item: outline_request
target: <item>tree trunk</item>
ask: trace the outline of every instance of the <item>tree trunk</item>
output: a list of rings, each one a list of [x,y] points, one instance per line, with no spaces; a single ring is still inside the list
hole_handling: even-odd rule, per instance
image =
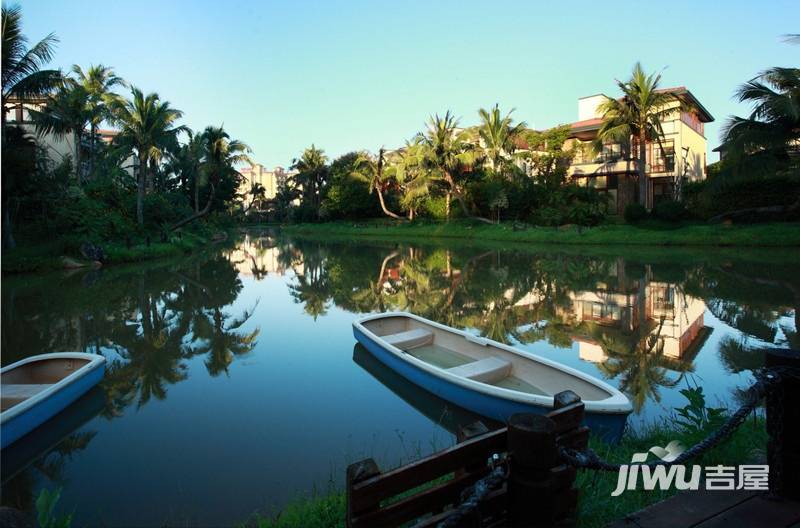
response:
[[[638,199],[639,203],[645,207],[647,207],[648,197],[648,184],[646,170],[646,137],[643,131],[639,133],[639,148],[638,159],[639,157],[638,176],[639,180],[638,185],[639,194]]]
[[[96,126],[94,122],[90,122],[90,135],[91,133],[90,142],[89,165],[89,173],[92,174],[94,170],[95,151],[96,143]]]
[[[389,211],[385,204],[385,203],[381,188],[377,185],[376,189],[379,199],[380,204],[383,211],[386,215],[396,219],[401,219],[401,217],[393,212]]]
[[[492,224],[492,220],[477,216],[475,216],[470,214],[462,194],[456,187],[454,181],[450,175],[446,173],[446,179],[450,187],[450,191],[447,193],[446,210],[448,221],[450,217],[450,195],[454,194],[462,209],[463,214],[468,218],[478,220],[485,223]]]
[[[146,155],[140,152],[139,157],[139,172],[137,180],[137,222],[140,226],[144,224],[143,213],[143,203],[145,192],[145,188],[147,168],[147,162]]]
[[[199,211],[180,221],[173,225],[170,229],[171,232],[205,215],[210,211],[213,201],[215,197],[215,186],[212,184],[210,184],[211,187],[209,199],[206,205],[203,210]]]
[[[195,174],[194,179],[194,209],[195,213],[199,213],[199,181],[198,174]]]
[[[79,187],[81,184],[81,134],[76,130],[73,134],[73,138],[75,145],[75,172],[76,182]]]
[[[6,249],[13,249],[16,247],[16,243],[13,234],[10,211],[11,203],[10,205],[10,200],[7,200],[3,208],[2,234],[3,246]]]
[[[445,210],[446,214],[446,219],[449,223],[451,211],[451,193],[449,190],[446,194]]]

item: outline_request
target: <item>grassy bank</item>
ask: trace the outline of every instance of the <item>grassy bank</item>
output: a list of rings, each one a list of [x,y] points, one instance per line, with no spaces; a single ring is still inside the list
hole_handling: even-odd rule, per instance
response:
[[[675,494],[677,490],[659,491],[646,491],[641,489],[641,481],[637,490],[625,492],[617,497],[610,496],[617,484],[618,472],[579,471],[576,483],[579,490],[578,526],[584,528],[602,527],[615,520]],[[300,498],[290,504],[276,517],[255,517],[244,525],[261,528],[344,528],[346,503],[344,492],[332,489],[329,493]],[[609,446],[593,439],[589,445],[607,460],[619,463],[630,463],[632,454],[645,452],[651,447],[658,445],[663,447],[673,440],[679,440],[685,447],[689,447],[705,436],[712,427],[705,427],[690,431],[677,432],[672,425],[665,422],[660,425],[655,425],[639,434],[626,436],[619,445]],[[730,466],[756,461],[763,458],[767,438],[764,418],[754,418],[747,421],[728,439],[692,463],[707,466],[722,464]]]
[[[357,224],[340,222],[316,224],[301,224],[285,226],[281,229],[288,234],[325,237],[332,236],[418,239],[438,238],[473,239],[544,244],[631,245],[675,246],[742,246],[765,247],[800,247],[800,223],[776,223],[747,225],[693,224],[674,225],[653,223],[646,223],[639,225],[605,225],[593,227],[563,226],[558,228],[518,226],[511,224],[493,225],[463,221],[455,221],[448,223],[390,223],[383,220]]]
[[[24,243],[14,250],[3,252],[1,263],[3,273],[41,272],[65,269],[64,256],[74,264],[90,267],[91,263],[82,258],[76,248],[80,245],[68,239],[58,239],[50,241],[34,243]],[[182,255],[207,245],[211,242],[211,237],[206,233],[196,233],[186,232],[180,237],[174,236],[165,242],[156,242],[136,241],[130,245],[114,243],[101,245],[106,255],[105,265],[113,265]]]

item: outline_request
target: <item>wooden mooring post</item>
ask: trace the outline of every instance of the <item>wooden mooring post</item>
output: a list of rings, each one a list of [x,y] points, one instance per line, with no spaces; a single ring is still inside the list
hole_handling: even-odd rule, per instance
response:
[[[783,367],[794,370],[794,374],[778,374],[780,378],[767,394],[766,399],[768,443],[767,456],[770,469],[770,489],[784,497],[800,501],[800,351],[785,349],[770,349],[765,352],[765,367],[779,369]]]
[[[459,431],[457,437],[459,443],[438,453],[394,470],[381,472],[374,460],[368,459],[349,465],[346,476],[347,526],[351,528],[400,525],[417,519],[416,528],[436,526],[451,515],[462,499],[462,493],[470,490],[475,482],[489,474],[493,454],[508,464],[509,478],[503,486],[489,493],[479,508],[478,514],[463,526],[480,526],[480,517],[492,525],[536,527],[568,526],[574,523],[578,496],[574,483],[576,470],[560,462],[558,447],[585,449],[588,443],[589,429],[583,425],[584,404],[571,390],[556,394],[553,411],[545,415],[518,414],[511,417],[507,428],[489,431],[479,422]]]

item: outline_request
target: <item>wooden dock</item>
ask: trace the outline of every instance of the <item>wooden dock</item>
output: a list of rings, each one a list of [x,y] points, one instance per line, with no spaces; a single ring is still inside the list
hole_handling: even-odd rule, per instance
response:
[[[800,527],[800,502],[778,498],[771,498],[763,492],[745,491],[698,490],[700,491],[686,491],[634,513],[609,525],[608,528],[778,528]]]

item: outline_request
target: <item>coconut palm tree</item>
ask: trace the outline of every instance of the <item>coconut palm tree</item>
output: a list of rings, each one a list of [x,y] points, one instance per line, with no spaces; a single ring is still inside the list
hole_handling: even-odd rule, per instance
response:
[[[491,170],[502,172],[505,164],[517,147],[517,141],[526,130],[526,122],[514,124],[511,115],[514,111],[514,108],[502,117],[497,103],[491,110],[480,108],[479,113],[481,123],[478,128],[478,134],[482,142],[482,150]]]
[[[775,67],[762,72],[758,76],[739,87],[735,94],[738,101],[751,104],[753,109],[748,117],[733,116],[727,122],[723,130],[724,145],[727,154],[735,159],[750,154],[771,155],[780,160],[789,160],[789,148],[794,148],[800,139],[800,69]]]
[[[22,34],[21,11],[20,6],[8,6],[2,5],[2,83],[0,117],[2,124],[2,143],[3,159],[7,156],[7,147],[6,114],[12,98],[22,99],[43,96],[62,83],[61,71],[56,70],[46,70],[40,69],[51,60],[54,48],[58,40],[52,33],[28,49],[27,38]],[[2,234],[3,246],[8,249],[12,249],[16,246],[13,234],[10,212],[10,203],[11,195],[8,191],[12,188],[12,175],[3,170],[2,215]]]
[[[458,128],[458,121],[448,110],[444,116],[434,115],[429,119],[426,131],[419,134],[418,139],[425,149],[426,162],[430,170],[437,173],[448,185],[446,208],[448,220],[450,215],[450,204],[451,196],[455,196],[459,202],[465,216],[471,216],[465,202],[461,188],[455,180],[463,170],[474,162],[474,154],[468,133]],[[490,224],[491,220],[477,218]]]
[[[89,121],[90,131],[89,172],[93,171],[96,146],[96,134],[98,126],[109,116],[109,107],[113,100],[117,100],[121,97],[111,91],[115,86],[126,86],[126,82],[114,73],[113,69],[100,64],[95,66],[91,66],[85,71],[78,65],[73,65],[72,70],[76,79],[70,79],[72,83],[81,87],[86,91],[88,98],[86,105],[90,117]]]
[[[46,70],[40,69],[52,59],[53,51],[58,40],[52,32],[32,47],[27,48],[27,38],[22,34],[21,11],[19,6],[2,6],[2,125],[6,124],[6,112],[10,98],[21,98],[41,97],[60,85],[62,81],[62,76],[60,70]]]
[[[60,140],[71,135],[73,142],[73,158],[76,184],[80,185],[82,170],[82,146],[85,130],[91,119],[91,115],[87,107],[89,95],[82,86],[68,84],[63,86],[54,94],[48,97],[46,103],[41,110],[30,110],[38,135],[51,134]]]
[[[359,153],[353,165],[353,172],[350,174],[355,178],[367,183],[371,192],[376,191],[382,211],[388,216],[397,219],[401,219],[401,216],[389,210],[386,205],[385,201],[384,194],[392,184],[392,180],[389,176],[389,171],[384,170],[386,166],[385,151],[383,147],[378,150],[378,155],[374,158],[366,151]]]
[[[183,126],[175,126],[184,113],[171,107],[169,101],[162,101],[156,93],[145,94],[137,88],[133,86],[131,100],[112,100],[110,111],[111,118],[120,128],[120,132],[114,140],[119,144],[135,151],[138,159],[137,204],[137,221],[141,226],[144,222],[143,203],[146,189],[150,184],[150,170],[154,163],[159,162],[168,149],[176,146],[178,133],[187,129]]]
[[[436,186],[442,182],[438,172],[429,170],[426,166],[426,149],[416,136],[413,140],[407,141],[404,147],[394,153],[387,161],[387,166],[384,170],[385,178],[396,182],[402,190],[401,205],[408,210],[408,218],[413,221],[417,209],[422,201],[429,196]]]
[[[203,156],[203,147],[202,134],[196,134],[192,131],[186,128],[187,136],[187,141],[179,145],[169,153],[169,159],[166,166],[167,171],[177,176],[180,182],[181,190],[188,196],[191,194],[195,213],[200,210],[199,204],[200,172]]]
[[[607,97],[598,107],[598,111],[603,115],[603,122],[597,136],[595,148],[600,149],[603,143],[613,142],[628,145],[632,142],[638,149],[638,202],[643,205],[647,205],[647,188],[646,163],[647,141],[660,141],[664,134],[661,122],[671,113],[675,111],[674,102],[679,101],[675,95],[658,89],[662,75],[645,73],[640,63],[636,62],[629,81],[615,81],[624,96],[618,99]]]
[[[302,197],[303,205],[309,206],[318,211],[321,201],[321,193],[324,186],[327,181],[328,174],[327,157],[322,149],[318,149],[313,143],[309,148],[305,149],[301,157],[294,160],[291,169],[298,171],[298,174],[294,177],[296,184],[302,188]]]

